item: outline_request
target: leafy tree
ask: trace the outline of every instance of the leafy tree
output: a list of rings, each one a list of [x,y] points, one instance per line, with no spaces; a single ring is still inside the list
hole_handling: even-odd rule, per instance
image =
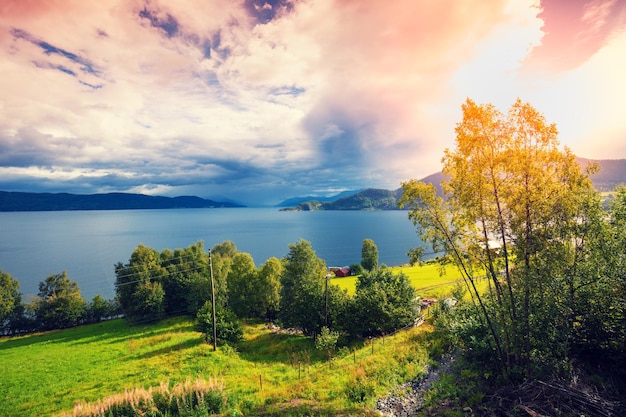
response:
[[[573,323],[574,310],[582,280],[591,279],[583,276],[578,268],[585,260],[579,256],[587,251],[598,220],[595,196],[589,177],[582,170],[569,150],[559,151],[556,126],[550,124],[531,106],[518,100],[505,116],[491,105],[479,105],[468,99],[463,106],[463,119],[456,127],[456,149],[445,151],[443,172],[447,180],[442,184],[446,199],[438,196],[434,186],[413,180],[403,184],[403,195],[400,204],[410,209],[409,216],[420,232],[422,241],[431,243],[433,251],[444,253],[443,260],[457,266],[465,281],[477,319],[472,321],[486,337],[481,340],[491,353],[491,360],[506,374],[521,366],[526,374],[531,372],[533,365],[562,360],[567,354]],[[487,293],[479,292],[476,279],[486,273],[491,288]],[[411,253],[417,256],[424,251],[418,250]],[[480,340],[476,337],[465,340]]]
[[[134,322],[141,322],[154,321],[163,318],[165,311],[164,305],[165,293],[160,282],[148,280],[139,283],[132,296],[133,305],[127,311],[130,320]]]
[[[283,260],[284,269],[281,278],[282,287],[281,291],[279,319],[287,326],[301,328],[305,334],[318,333],[324,323],[324,296],[326,267],[324,262],[317,257],[309,242],[305,240],[300,240],[296,243],[289,245],[290,250]]]
[[[606,285],[601,293],[609,300],[609,304],[604,311],[608,315],[605,326],[609,329],[611,336],[609,337],[610,349],[614,352],[617,359],[615,363],[623,363],[626,359],[626,257],[623,250],[626,246],[626,185],[622,185],[616,188],[616,198],[611,206],[608,231],[609,236],[612,236],[611,242],[613,246],[605,253],[610,254],[608,272],[604,274],[607,278]],[[584,311],[590,312],[588,308]]]
[[[228,277],[229,306],[238,317],[252,317],[256,315],[254,301],[255,295],[255,282],[257,278],[257,273],[252,256],[247,253],[239,252],[234,255]]]
[[[19,282],[13,278],[10,274],[4,273],[0,270],[0,334],[11,334],[34,330],[36,326],[34,322],[31,318],[26,316],[26,307],[22,301],[22,295],[19,291]]]
[[[150,318],[161,317],[164,310],[164,291],[160,283],[168,271],[161,266],[161,253],[140,243],[133,252],[127,264],[118,263],[115,268],[116,278],[116,299],[121,309],[129,320],[146,320]],[[138,304],[144,301],[153,303],[160,299],[162,305],[158,306],[153,304],[149,307]],[[163,293],[163,297],[159,297],[159,293]],[[159,285],[148,284],[152,282]]]
[[[221,243],[213,245],[212,252],[215,255],[220,255],[225,257],[232,258],[239,252],[236,247],[235,243],[229,240],[226,240]]]
[[[350,268],[350,275],[355,276],[362,274],[364,271],[363,266],[360,264],[351,264],[349,268]]]
[[[212,265],[214,279],[216,302],[216,309],[225,308],[228,304],[228,275],[233,262],[233,258],[238,251],[237,250],[234,243],[230,241],[224,241],[223,243],[214,245],[215,246],[211,249]]]
[[[614,198],[607,213],[601,213],[601,232],[590,234],[588,244],[593,248],[578,255],[585,260],[579,263],[575,271],[578,277],[571,288],[573,296],[571,323],[574,335],[572,339],[574,352],[596,362],[603,362],[615,369],[621,369],[623,377],[625,372],[621,365],[626,359],[626,280],[626,258],[623,251],[626,246],[626,185],[616,187]]]
[[[243,329],[236,316],[231,310],[223,308],[216,308],[216,331],[218,342],[222,342],[237,343],[243,340]],[[206,343],[213,343],[213,332],[212,303],[208,300],[198,312],[196,318],[196,330],[203,333]]]
[[[413,323],[418,315],[418,310],[414,290],[407,276],[403,273],[395,274],[389,269],[381,269],[371,272],[362,274],[357,280],[356,289],[353,305],[352,321],[353,325],[350,330],[352,333],[367,337],[388,334]]]
[[[108,300],[104,299],[101,295],[96,295],[91,301],[88,305],[85,312],[85,321],[92,323],[99,322],[103,320],[114,316],[117,314],[118,308],[117,303],[113,300]]]
[[[210,272],[204,273],[195,272],[190,274],[188,286],[187,285],[188,291],[185,297],[188,312],[194,316],[195,316],[204,303],[211,300],[212,294],[211,287]]]
[[[279,259],[271,257],[260,267],[257,273],[257,279],[253,288],[255,311],[259,317],[264,317],[270,319],[275,319],[278,313],[280,304],[281,280],[281,275],[283,270],[283,266]]]
[[[333,352],[335,351],[339,337],[339,332],[331,331],[328,327],[324,326],[321,330],[321,333],[316,337],[315,342],[316,349],[320,350],[326,353],[328,357],[328,361],[332,359]]]
[[[369,239],[364,239],[362,246],[362,255],[361,264],[363,268],[367,271],[371,271],[375,270],[378,266],[378,250],[376,245],[373,240]]]
[[[208,255],[202,242],[198,242],[183,249],[178,249],[171,251],[167,249],[161,252],[160,257],[161,266],[168,272],[164,276],[161,282],[165,295],[165,311],[167,315],[174,315],[184,313],[198,311],[194,307],[195,303],[190,296],[191,288],[197,280],[203,281],[202,277],[209,274],[208,261]],[[200,306],[207,299],[201,300]]]
[[[211,296],[209,274],[209,259],[202,242],[198,242],[184,249],[177,249],[173,251],[166,249],[160,253],[154,249],[141,245],[134,250],[127,264],[118,263],[115,268],[116,274],[116,298],[122,310],[129,320],[147,320],[159,318],[165,315],[174,315],[186,313],[195,313]],[[226,294],[221,294],[221,298],[226,298]]]
[[[84,313],[86,306],[86,302],[82,297],[77,283],[68,278],[66,271],[63,273],[49,276],[43,281],[39,283],[39,290],[38,297],[34,298],[32,304],[32,309],[37,320],[38,325],[45,330],[68,327],[77,325]]]
[[[2,331],[6,334],[16,334],[32,332],[40,328],[36,319],[34,311],[32,310],[33,304],[20,302],[14,306],[14,308],[10,314],[6,318],[4,322]]]
[[[19,291],[19,282],[13,278],[10,274],[0,271],[0,323],[4,323],[5,319],[10,315],[17,305],[21,304],[21,299],[22,295]]]

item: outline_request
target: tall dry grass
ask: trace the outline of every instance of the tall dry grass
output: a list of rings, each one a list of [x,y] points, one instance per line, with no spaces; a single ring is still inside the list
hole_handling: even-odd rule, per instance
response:
[[[226,398],[223,388],[223,383],[215,380],[208,381],[200,378],[194,380],[188,379],[181,383],[173,385],[168,382],[161,383],[159,387],[135,388],[90,403],[82,401],[76,404],[72,412],[60,416],[63,417],[112,417],[125,416],[174,416],[197,415],[203,411],[205,415],[221,413],[226,405]]]

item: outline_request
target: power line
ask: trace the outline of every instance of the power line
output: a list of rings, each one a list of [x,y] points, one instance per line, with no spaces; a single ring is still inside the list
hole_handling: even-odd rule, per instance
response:
[[[150,281],[162,278],[170,278],[175,275],[186,272],[193,272],[205,269],[203,265],[202,267],[196,267],[183,270],[179,270],[171,272],[161,275],[155,275],[140,279],[131,281],[127,281],[122,283],[115,283],[115,287],[120,287],[136,283]],[[136,276],[141,275],[141,273],[135,273],[133,274],[125,275],[122,277]],[[150,272],[149,270],[145,272]]]

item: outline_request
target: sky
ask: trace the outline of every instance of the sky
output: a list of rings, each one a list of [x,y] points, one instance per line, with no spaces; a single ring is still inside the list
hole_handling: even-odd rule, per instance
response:
[[[232,200],[249,205],[270,205],[294,196],[326,196],[362,188],[398,189],[401,182],[439,172],[444,149],[454,147],[454,128],[461,119],[461,106],[467,98],[506,110],[519,98],[532,105],[558,128],[560,142],[579,156],[594,159],[626,159],[626,0],[340,0],[1,0],[0,11],[0,191],[95,193],[128,192],[170,196],[193,195],[216,200]]]

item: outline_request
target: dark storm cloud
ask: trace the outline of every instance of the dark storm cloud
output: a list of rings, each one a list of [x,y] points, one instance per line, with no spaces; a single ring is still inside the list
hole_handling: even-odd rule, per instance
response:
[[[341,107],[335,107],[328,103],[315,109],[304,120],[303,126],[315,140],[322,155],[329,160],[337,161],[342,160],[349,160],[351,164],[361,164],[367,159],[366,138],[368,125],[374,123],[375,119],[371,119],[367,122],[347,112]]]
[[[229,182],[249,178],[255,178],[265,174],[265,170],[257,166],[251,161],[244,159],[231,159],[212,157],[203,157],[195,159],[197,166],[202,167],[216,167],[218,173],[209,181],[214,182]]]
[[[148,9],[147,6],[138,13],[140,17],[149,21],[151,26],[164,31],[166,35],[170,38],[174,37],[178,34],[180,25],[176,19],[171,14],[167,13],[163,15],[157,10]]]

